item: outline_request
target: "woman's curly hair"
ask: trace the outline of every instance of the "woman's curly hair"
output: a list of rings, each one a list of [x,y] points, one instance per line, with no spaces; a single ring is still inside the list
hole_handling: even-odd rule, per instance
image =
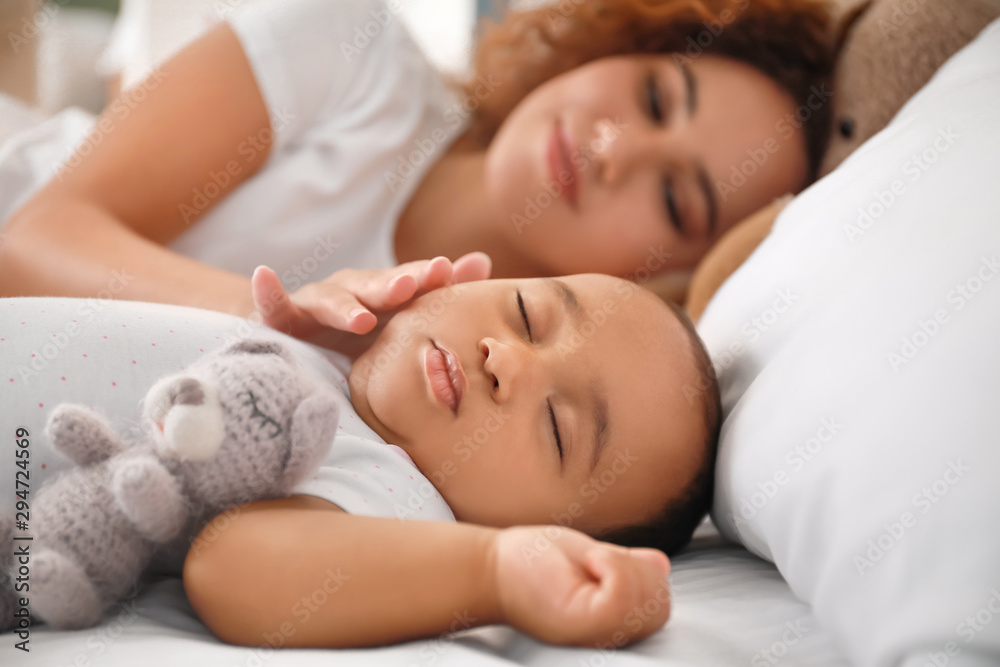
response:
[[[587,62],[611,55],[646,53],[678,53],[695,60],[702,52],[727,57],[749,64],[776,81],[802,106],[817,89],[830,80],[835,53],[834,27],[829,6],[817,0],[560,0],[528,11],[511,11],[501,24],[486,23],[473,60],[474,72],[464,91],[472,95],[478,77],[491,77],[502,85],[480,102],[471,120],[471,137],[484,146],[489,144],[504,119],[525,96],[547,80]],[[812,180],[828,138],[830,103],[823,103],[818,110],[812,107],[804,126]]]

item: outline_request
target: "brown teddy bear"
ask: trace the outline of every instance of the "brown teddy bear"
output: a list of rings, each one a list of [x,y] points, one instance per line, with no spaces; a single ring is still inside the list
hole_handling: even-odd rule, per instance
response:
[[[842,39],[833,80],[833,126],[830,139],[819,172],[820,176],[828,174],[863,143],[883,129],[908,100],[925,85],[944,62],[969,42],[988,24],[1000,15],[1000,0],[874,0],[854,7],[841,22]]]
[[[990,22],[1000,16],[1000,0],[836,0],[833,5],[838,17],[838,52],[832,86],[832,123],[830,139],[819,169],[820,178],[829,173],[851,153],[884,128],[909,99],[925,85],[944,62],[969,42]],[[776,217],[790,198],[778,200],[733,227],[713,247],[700,263],[692,276],[685,305],[691,318],[697,321],[713,294],[767,236]]]

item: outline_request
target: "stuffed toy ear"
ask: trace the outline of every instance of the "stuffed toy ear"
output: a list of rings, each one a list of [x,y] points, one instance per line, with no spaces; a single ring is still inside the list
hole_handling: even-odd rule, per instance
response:
[[[832,124],[827,147],[819,169],[819,176],[825,176],[870,138],[882,130],[911,97],[915,95],[950,57],[968,43],[990,22],[1000,15],[1000,3],[996,0],[924,0],[909,2],[894,0],[872,0],[856,6],[844,14],[839,27],[839,45],[833,81]]]
[[[293,361],[293,357],[286,346],[276,341],[265,339],[241,339],[229,344],[221,350],[221,354],[236,354],[240,353],[259,354],[274,354],[282,357],[288,361]]]

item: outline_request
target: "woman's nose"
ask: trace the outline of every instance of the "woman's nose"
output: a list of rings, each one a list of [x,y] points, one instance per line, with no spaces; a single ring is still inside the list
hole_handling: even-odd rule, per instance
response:
[[[513,396],[514,392],[524,388],[530,380],[530,372],[533,362],[527,346],[512,342],[503,342],[491,337],[487,337],[480,340],[478,345],[488,386],[494,400],[500,403],[505,403]]]
[[[666,150],[663,144],[669,139],[660,128],[647,128],[640,122],[631,122],[626,125],[605,117],[595,122],[591,147],[597,167],[597,179],[607,185],[614,185],[624,181],[634,172],[659,168]]]

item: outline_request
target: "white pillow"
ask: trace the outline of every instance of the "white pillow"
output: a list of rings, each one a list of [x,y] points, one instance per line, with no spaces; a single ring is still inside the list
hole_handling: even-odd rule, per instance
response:
[[[713,518],[723,533],[776,565],[799,597],[807,601],[856,664],[921,666],[1000,665],[1000,440],[996,418],[1000,410],[1000,24],[998,20],[953,57],[888,126],[827,177],[796,198],[778,219],[771,235],[717,293],[698,325],[719,371],[726,418],[722,430]]]

